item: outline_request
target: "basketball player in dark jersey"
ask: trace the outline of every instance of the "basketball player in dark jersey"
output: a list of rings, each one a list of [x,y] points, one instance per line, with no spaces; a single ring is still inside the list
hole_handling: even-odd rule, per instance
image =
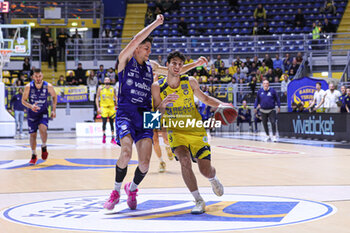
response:
[[[56,118],[56,112],[57,96],[55,91],[52,85],[43,80],[43,75],[40,69],[35,69],[33,76],[33,80],[25,86],[25,89],[22,98],[22,104],[28,108],[28,115],[27,115],[30,138],[30,144],[32,151],[32,157],[29,163],[31,165],[35,165],[37,161],[36,149],[37,141],[36,143],[37,133],[38,128],[39,130],[42,142],[41,146],[42,152],[41,156],[43,160],[46,160],[48,156],[47,147],[46,149],[47,134],[48,122],[49,118],[48,113],[48,96],[51,95],[52,97],[52,105],[51,118]]]

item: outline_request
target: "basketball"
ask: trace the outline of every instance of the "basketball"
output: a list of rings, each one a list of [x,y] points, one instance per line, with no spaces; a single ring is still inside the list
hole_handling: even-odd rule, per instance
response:
[[[216,110],[214,114],[215,120],[221,121],[223,125],[228,125],[233,123],[236,119],[238,115],[237,111],[236,110],[233,106],[232,104],[225,103],[221,105],[219,105],[219,106],[217,110]]]

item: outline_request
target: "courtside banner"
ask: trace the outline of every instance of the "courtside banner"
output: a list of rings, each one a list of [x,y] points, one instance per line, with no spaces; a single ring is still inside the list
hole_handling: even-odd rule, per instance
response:
[[[88,90],[87,86],[78,86],[74,87],[56,87],[54,88],[56,92],[57,96],[57,101],[58,103],[77,102],[83,102],[88,101]]]
[[[278,114],[278,125],[279,135],[283,137],[287,137],[308,138],[321,140],[325,139],[330,140],[344,141],[343,140],[350,141],[350,114],[332,113],[293,113],[282,113]]]
[[[307,77],[303,77],[303,78],[292,80],[289,84],[287,90],[288,111],[291,112],[292,110],[291,105],[294,101],[297,104],[303,102],[304,106],[304,108],[306,108],[310,105],[312,100],[313,100],[314,93],[316,90],[316,83],[319,82],[321,83],[321,88],[326,91],[328,89],[328,85],[326,81],[324,80],[311,78]]]

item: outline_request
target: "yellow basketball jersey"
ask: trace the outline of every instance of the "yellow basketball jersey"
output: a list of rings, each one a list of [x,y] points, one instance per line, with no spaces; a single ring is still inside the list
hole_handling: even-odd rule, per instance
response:
[[[113,106],[115,105],[114,98],[114,89],[111,85],[109,88],[107,88],[104,86],[103,85],[100,95],[100,106]]]
[[[166,98],[167,95],[175,92],[179,97],[176,101],[167,105],[165,113],[162,119],[163,127],[167,127],[167,130],[171,130],[186,131],[188,133],[203,132],[204,128],[197,124],[197,121],[201,121],[202,119],[200,114],[196,108],[194,101],[193,91],[190,85],[188,76],[183,74],[180,78],[180,82],[179,86],[175,89],[169,87],[167,81],[167,77],[159,80],[158,82],[160,86],[160,95],[162,100]]]

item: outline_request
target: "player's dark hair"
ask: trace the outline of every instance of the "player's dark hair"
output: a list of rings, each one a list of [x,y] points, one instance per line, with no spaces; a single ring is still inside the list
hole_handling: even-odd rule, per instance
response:
[[[140,44],[145,44],[146,42],[150,42],[152,45],[153,41],[153,37],[149,36],[145,38]]]
[[[184,54],[179,51],[173,51],[172,53],[171,51],[167,57],[167,62],[170,63],[170,60],[176,57],[180,58],[184,63],[186,59],[184,55]]]
[[[321,86],[322,86],[320,82],[316,82],[316,86],[317,84]]]
[[[34,73],[40,73],[41,71],[42,70],[38,68],[34,70]]]

